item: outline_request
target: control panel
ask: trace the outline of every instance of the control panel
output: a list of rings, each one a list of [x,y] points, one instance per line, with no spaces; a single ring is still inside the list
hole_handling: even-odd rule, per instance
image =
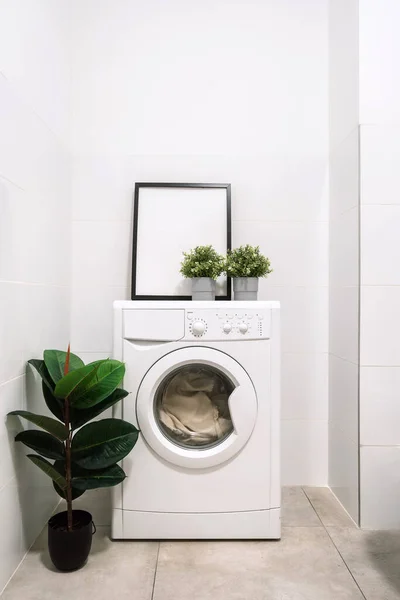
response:
[[[185,312],[185,338],[211,340],[268,339],[270,336],[270,310],[266,309],[254,310],[224,310],[212,309],[206,310],[196,309],[192,310],[188,309]]]

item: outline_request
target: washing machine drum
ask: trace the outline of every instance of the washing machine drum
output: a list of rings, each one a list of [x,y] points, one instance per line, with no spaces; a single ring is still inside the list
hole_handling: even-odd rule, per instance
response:
[[[244,447],[252,433],[257,419],[257,396],[253,385],[247,373],[239,363],[227,354],[211,348],[199,347],[189,347],[174,351],[159,359],[149,370],[143,379],[138,391],[137,402],[137,420],[143,436],[150,447],[162,458],[176,465],[192,468],[207,468],[227,461]]]

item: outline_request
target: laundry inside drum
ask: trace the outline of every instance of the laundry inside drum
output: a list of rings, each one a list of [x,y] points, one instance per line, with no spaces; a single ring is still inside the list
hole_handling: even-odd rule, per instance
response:
[[[161,430],[168,439],[179,446],[188,447],[208,448],[220,443],[234,431],[230,413],[228,400],[235,387],[229,378],[216,368],[201,364],[191,364],[176,369],[165,378],[159,386],[155,396],[154,411],[156,421]]]

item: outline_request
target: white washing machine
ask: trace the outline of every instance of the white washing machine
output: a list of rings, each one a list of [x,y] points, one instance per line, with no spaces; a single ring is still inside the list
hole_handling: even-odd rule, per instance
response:
[[[112,538],[118,539],[279,539],[281,534],[280,517],[280,313],[278,302],[210,302],[124,301],[114,303],[114,358],[126,362],[126,372],[123,387],[131,393],[115,410],[114,416],[123,418],[135,424],[142,431],[135,448],[122,464],[127,476],[122,485],[113,489]]]

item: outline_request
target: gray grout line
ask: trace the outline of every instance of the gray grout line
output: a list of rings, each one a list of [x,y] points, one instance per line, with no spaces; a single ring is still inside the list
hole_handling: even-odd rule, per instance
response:
[[[365,600],[368,600],[358,582],[352,572],[346,561],[335,543],[330,534],[327,528],[325,527],[328,536],[331,541],[337,552],[341,558],[351,576],[358,588],[362,596]]]
[[[368,600],[351,570],[337,546],[331,536],[328,529],[324,524],[308,495],[307,494],[306,490],[302,487],[303,492],[308,500],[312,508],[317,516],[329,538],[330,542],[331,542],[335,549],[356,585],[360,592],[364,600]]]
[[[310,499],[304,487],[301,488],[301,489],[309,502],[317,517],[324,529],[326,530],[326,528],[318,513]]]
[[[161,542],[159,540],[158,544],[157,553],[155,564],[155,568],[153,582],[152,591],[150,600],[153,600],[154,598],[155,587],[156,579],[157,574],[158,564],[160,549]]]

